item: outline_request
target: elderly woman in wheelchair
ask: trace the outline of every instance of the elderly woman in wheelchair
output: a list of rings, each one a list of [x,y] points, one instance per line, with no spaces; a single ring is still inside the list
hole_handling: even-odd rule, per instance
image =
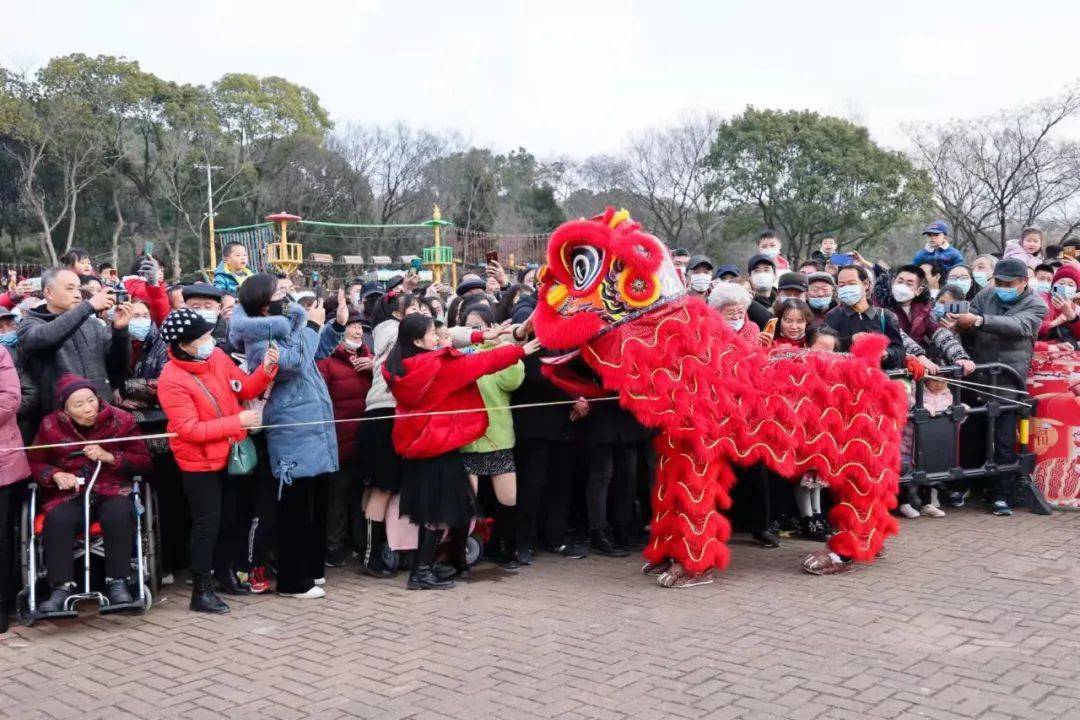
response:
[[[93,534],[100,532],[104,546],[105,596],[110,606],[128,605],[134,602],[129,586],[136,524],[132,494],[133,475],[150,470],[151,459],[144,441],[135,438],[139,433],[134,416],[99,397],[93,383],[84,378],[68,374],[60,378],[56,388],[58,409],[44,418],[34,441],[34,446],[85,443],[36,449],[29,453],[32,476],[40,487],[39,509],[45,514],[41,530],[50,596],[38,605],[37,611],[45,615],[69,610],[67,601],[75,590],[73,551],[76,539],[84,534],[86,492],[90,483],[89,514]],[[116,442],[99,442],[118,438],[133,438]]]

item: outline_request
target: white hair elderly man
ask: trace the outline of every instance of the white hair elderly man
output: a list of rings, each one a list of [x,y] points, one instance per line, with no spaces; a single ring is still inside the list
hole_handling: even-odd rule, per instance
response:
[[[746,288],[739,284],[728,282],[720,282],[713,288],[708,297],[708,304],[717,311],[735,334],[749,342],[755,342],[759,331],[757,325],[747,319],[747,310],[753,299],[750,293]]]

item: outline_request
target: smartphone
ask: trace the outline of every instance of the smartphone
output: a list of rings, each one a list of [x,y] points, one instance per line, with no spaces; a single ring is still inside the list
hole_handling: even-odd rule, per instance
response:
[[[31,278],[27,280],[29,284],[34,291],[41,291],[42,287],[42,280],[40,276],[35,278]]]
[[[129,295],[126,289],[122,286],[115,289],[109,288],[107,289],[113,290],[116,296],[116,303],[124,303],[129,301]]]
[[[418,271],[422,269],[422,260],[419,258],[413,258],[410,263],[411,269]]]
[[[968,313],[970,309],[970,304],[966,301],[961,301],[957,302],[945,303],[945,314],[961,314]]]
[[[778,322],[778,318],[771,318],[766,324],[763,331],[773,337]]]
[[[147,257],[151,256],[153,254],[154,246],[154,241],[145,241],[144,244],[144,256]]]
[[[499,263],[499,257],[497,251],[493,251],[491,252],[487,252],[485,256],[487,264]]]
[[[1071,258],[1076,259],[1080,251],[1077,247],[1073,246],[1067,246],[1062,248],[1062,254],[1067,257]]]
[[[828,260],[828,262],[838,267],[850,266],[854,264],[854,256],[850,253],[833,253]]]
[[[1059,297],[1066,298],[1067,296],[1067,291],[1062,287],[1058,285],[1054,285],[1052,288],[1052,294]]]

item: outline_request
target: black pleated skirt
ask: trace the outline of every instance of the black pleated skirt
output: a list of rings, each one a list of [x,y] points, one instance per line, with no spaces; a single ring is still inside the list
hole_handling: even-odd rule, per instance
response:
[[[394,448],[392,437],[395,411],[394,407],[365,411],[364,418],[380,418],[361,423],[357,435],[357,448],[356,469],[362,482],[367,486],[394,494],[399,492],[401,485],[401,468],[402,460]]]
[[[466,527],[474,516],[476,506],[475,497],[459,452],[454,451],[433,458],[417,460],[403,459],[401,467],[401,486],[399,500],[400,515],[407,516],[412,523],[418,525],[443,525],[453,528]]]

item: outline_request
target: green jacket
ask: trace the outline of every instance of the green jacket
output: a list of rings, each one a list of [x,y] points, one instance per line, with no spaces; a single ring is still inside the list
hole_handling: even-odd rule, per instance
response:
[[[460,452],[481,453],[513,449],[515,441],[512,412],[505,408],[511,404],[510,394],[522,384],[525,376],[524,362],[518,362],[496,373],[483,376],[477,381],[488,414],[489,426],[484,436],[462,448]],[[488,346],[474,346],[479,350],[488,349]]]

